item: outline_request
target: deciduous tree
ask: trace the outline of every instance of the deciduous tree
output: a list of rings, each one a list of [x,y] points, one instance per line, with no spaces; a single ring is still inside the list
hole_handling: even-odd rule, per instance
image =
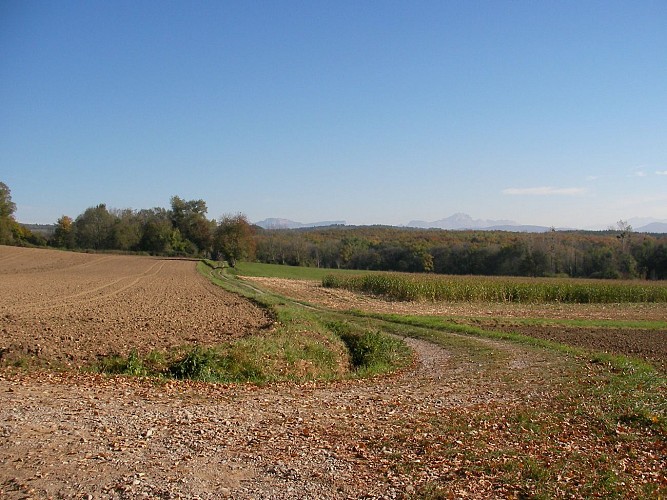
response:
[[[215,224],[206,218],[207,209],[205,200],[194,200],[186,201],[177,196],[171,197],[171,219],[174,227],[179,230],[182,237],[195,245],[200,254],[205,254],[211,251],[213,231]]]
[[[111,248],[112,234],[116,219],[107,209],[106,204],[101,204],[87,209],[77,218],[75,223],[77,243],[80,248],[97,250]]]
[[[164,254],[171,252],[171,236],[174,231],[169,212],[166,209],[157,207],[152,209],[146,209],[139,211],[137,215],[142,227],[142,233],[139,245],[140,250],[148,252],[155,255]]]
[[[57,247],[71,249],[76,246],[76,242],[74,226],[74,220],[65,214],[58,219],[52,240],[52,244]]]
[[[214,243],[214,252],[227,261],[233,268],[238,260],[250,260],[254,259],[255,253],[255,244],[252,227],[244,214],[239,213],[235,215],[224,215],[220,218],[218,226],[215,232]]]
[[[142,229],[141,222],[136,213],[131,209],[117,209],[110,212],[115,218],[115,223],[111,233],[112,240],[111,244],[113,248],[126,251],[133,250],[137,250],[142,236]]]
[[[13,231],[16,224],[13,215],[17,207],[12,201],[10,188],[4,183],[0,181],[0,244],[10,244],[14,242]]]

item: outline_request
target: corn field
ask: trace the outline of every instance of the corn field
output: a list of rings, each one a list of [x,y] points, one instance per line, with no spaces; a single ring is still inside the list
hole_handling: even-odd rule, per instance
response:
[[[324,287],[338,288],[367,293],[393,300],[405,301],[422,300],[437,302],[466,302],[539,303],[644,303],[667,302],[667,284],[630,281],[600,281],[550,278],[546,279],[506,278],[462,276],[435,276],[386,273],[351,276],[329,275],[325,276],[322,283]]]

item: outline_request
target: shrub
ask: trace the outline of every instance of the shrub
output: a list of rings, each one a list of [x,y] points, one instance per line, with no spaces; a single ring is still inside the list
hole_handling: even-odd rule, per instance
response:
[[[104,358],[99,363],[99,371],[111,374],[120,374],[134,376],[143,376],[148,375],[149,370],[145,366],[143,361],[136,350],[134,348],[126,358],[119,355],[115,355]]]

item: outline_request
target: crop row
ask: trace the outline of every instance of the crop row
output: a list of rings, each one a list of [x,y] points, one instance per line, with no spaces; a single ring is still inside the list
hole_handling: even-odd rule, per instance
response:
[[[667,302],[667,287],[663,284],[640,283],[636,282],[584,281],[569,279],[542,279],[526,280],[476,277],[438,277],[423,275],[388,274],[369,274],[353,276],[327,275],[322,282],[324,287],[339,288],[368,293],[394,300],[406,301],[417,300],[425,300],[437,302],[469,302],[473,301],[488,302],[549,303],[634,303]]]

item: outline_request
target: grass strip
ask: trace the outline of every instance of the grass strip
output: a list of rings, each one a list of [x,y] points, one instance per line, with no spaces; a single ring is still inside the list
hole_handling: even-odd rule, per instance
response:
[[[663,321],[623,320],[605,320],[573,319],[539,318],[492,318],[490,319],[500,324],[511,325],[542,326],[566,326],[580,328],[628,329],[655,330],[667,330],[667,322]],[[489,321],[490,318],[478,317],[469,317],[465,320],[480,321]]]

